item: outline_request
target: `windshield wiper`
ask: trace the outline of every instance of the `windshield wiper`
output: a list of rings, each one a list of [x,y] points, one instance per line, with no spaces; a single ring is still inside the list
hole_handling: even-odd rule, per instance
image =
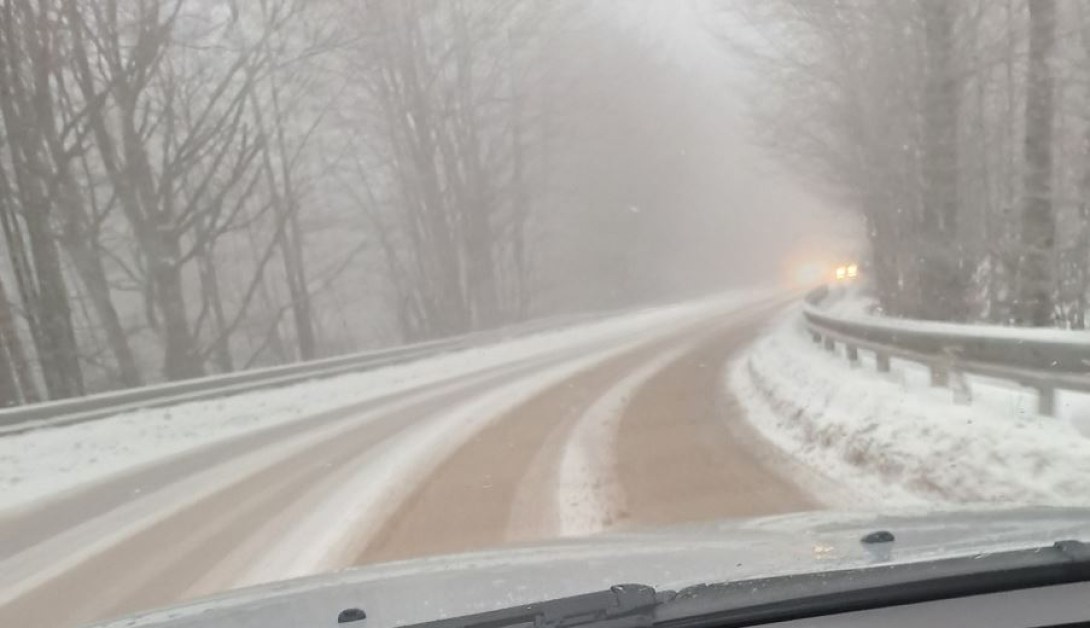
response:
[[[1079,582],[1090,581],[1090,545],[1075,541],[1060,541],[1052,546],[953,558],[765,578],[690,587],[679,591],[658,591],[646,585],[616,585],[609,590],[472,615],[417,624],[404,628],[651,628],[690,628],[748,626],[893,606]]]
[[[516,626],[539,628],[564,628],[592,626],[596,628],[646,628],[653,625],[655,608],[672,598],[674,593],[670,591],[659,592],[648,586],[636,584],[615,585],[609,590],[574,596],[471,615],[416,624],[405,628],[504,628]]]
[[[1090,581],[1090,544],[1070,540],[1032,549],[983,553],[971,556],[794,575],[691,587],[678,591],[671,602],[656,611],[655,626],[659,628],[689,628],[749,626],[888,607]]]

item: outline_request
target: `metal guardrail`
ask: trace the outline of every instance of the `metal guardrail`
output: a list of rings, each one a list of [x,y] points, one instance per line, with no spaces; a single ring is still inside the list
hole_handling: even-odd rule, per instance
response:
[[[549,318],[508,327],[422,343],[261,369],[257,369],[99,394],[0,410],[0,437],[38,429],[68,425],[99,419],[129,411],[166,406],[189,401],[204,400],[276,386],[280,386],[403,363],[444,353],[486,345],[519,336],[566,327],[604,317],[607,313],[592,313]]]
[[[989,326],[974,326],[922,321],[901,321],[861,316],[838,316],[822,311],[819,306],[830,296],[828,286],[811,291],[806,297],[803,314],[812,339],[834,352],[838,343],[843,345],[848,361],[858,365],[860,348],[875,353],[878,371],[889,372],[891,356],[925,364],[929,368],[932,385],[952,387],[956,401],[971,402],[971,390],[963,375],[972,374],[1011,381],[1038,391],[1038,413],[1054,417],[1056,390],[1068,390],[1090,393],[1090,333],[1071,331],[1009,328]]]

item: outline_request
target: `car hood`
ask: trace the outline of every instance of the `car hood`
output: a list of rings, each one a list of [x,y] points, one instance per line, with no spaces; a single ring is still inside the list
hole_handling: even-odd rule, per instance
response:
[[[604,589],[618,583],[641,583],[669,590],[695,584],[868,566],[875,563],[917,561],[1039,546],[1066,539],[1090,540],[1090,509],[1023,509],[1011,511],[932,512],[920,515],[891,515],[813,513],[624,532],[490,551],[381,564],[232,591],[165,610],[153,611],[97,625],[102,627],[225,628],[336,627],[338,614],[346,608],[362,608],[368,616],[361,626],[383,628],[467,614]],[[877,530],[890,530],[897,540],[876,550],[860,543],[861,536]]]

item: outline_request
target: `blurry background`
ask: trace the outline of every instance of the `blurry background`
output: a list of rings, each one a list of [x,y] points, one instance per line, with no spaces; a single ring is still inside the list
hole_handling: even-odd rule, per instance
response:
[[[0,209],[3,243],[0,267],[0,406],[281,363],[499,326],[541,316],[665,302],[734,286],[790,280],[799,266],[854,254],[855,217],[814,195],[756,148],[766,142],[748,121],[761,102],[740,87],[750,81],[731,41],[757,31],[739,26],[730,8],[668,1],[490,0],[195,0],[3,0],[0,35]]]

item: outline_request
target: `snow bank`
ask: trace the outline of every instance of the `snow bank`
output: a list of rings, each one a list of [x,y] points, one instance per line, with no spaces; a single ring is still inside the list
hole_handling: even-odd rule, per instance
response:
[[[460,376],[589,344],[643,336],[652,331],[665,329],[771,295],[768,291],[746,291],[697,302],[653,309],[560,330],[540,333],[507,342],[371,371],[169,407],[141,410],[91,422],[0,437],[0,511],[16,506],[195,448],[287,422],[296,421],[324,412]]]
[[[795,312],[728,369],[729,387],[747,407],[749,419],[764,436],[802,462],[867,496],[873,507],[883,509],[924,503],[970,505],[1090,505],[1090,440],[1080,434],[1071,420],[1042,417],[1033,413],[1032,396],[994,382],[971,381],[974,397],[973,405],[955,405],[948,390],[928,387],[924,368],[899,361],[890,374],[880,374],[864,363],[863,368],[852,368],[841,356],[834,357],[809,341]],[[1085,406],[1085,401],[1069,402],[1067,411]]]

